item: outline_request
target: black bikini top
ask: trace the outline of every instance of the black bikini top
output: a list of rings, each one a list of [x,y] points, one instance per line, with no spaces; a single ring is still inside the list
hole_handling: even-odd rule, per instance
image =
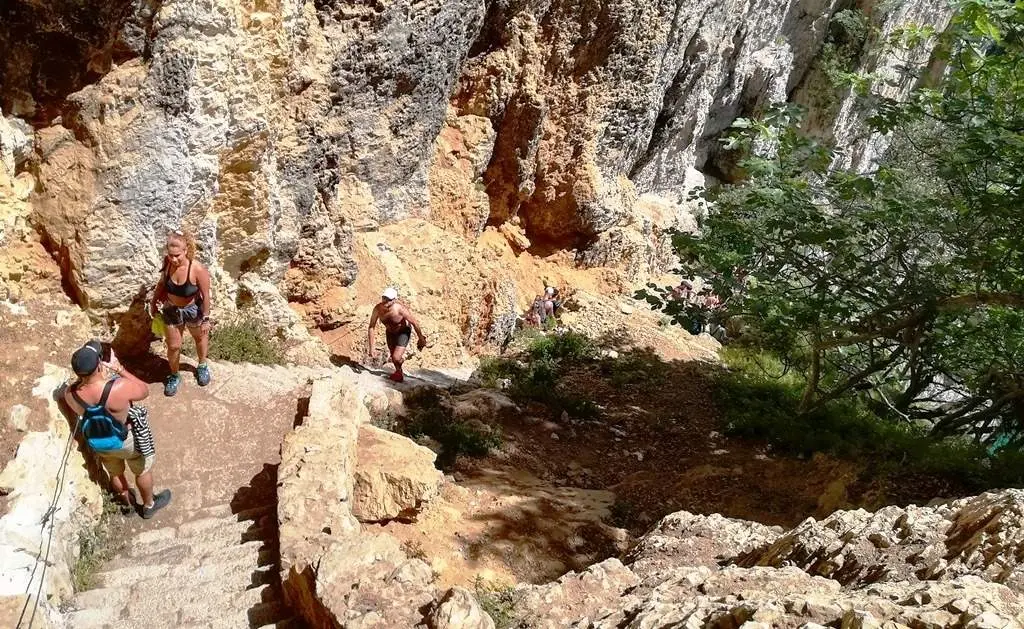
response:
[[[192,260],[189,260],[188,270],[187,268],[185,283],[181,284],[176,284],[172,281],[169,267],[166,269],[165,282],[166,289],[169,294],[184,298],[189,298],[194,296],[199,290],[198,284],[192,283],[190,281]]]

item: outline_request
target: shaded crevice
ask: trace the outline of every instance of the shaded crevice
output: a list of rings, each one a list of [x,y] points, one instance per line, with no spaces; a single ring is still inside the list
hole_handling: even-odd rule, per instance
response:
[[[8,0],[0,4],[0,105],[6,114],[27,118],[38,124],[45,124],[57,115],[64,100],[68,95],[101,78],[112,66],[116,59],[123,59],[127,49],[117,46],[122,29],[132,16],[137,6],[132,0],[107,0],[103,2],[82,2],[74,0],[60,0],[49,3],[40,3],[29,0]]]
[[[696,117],[692,115],[687,117],[681,127],[677,129],[679,108],[687,96],[691,93],[696,79],[706,70],[706,62],[700,60],[708,48],[707,42],[700,36],[703,20],[698,25],[686,48],[679,68],[665,92],[662,104],[646,149],[635,161],[629,172],[628,177],[634,179],[661,154],[666,146],[671,143],[688,147],[692,143],[696,126]]]

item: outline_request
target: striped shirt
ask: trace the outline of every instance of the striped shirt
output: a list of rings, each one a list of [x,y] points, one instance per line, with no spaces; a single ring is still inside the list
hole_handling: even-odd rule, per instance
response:
[[[148,410],[142,406],[131,406],[128,413],[128,418],[133,435],[134,446],[136,451],[145,457],[152,456],[156,453],[153,439],[148,420]]]

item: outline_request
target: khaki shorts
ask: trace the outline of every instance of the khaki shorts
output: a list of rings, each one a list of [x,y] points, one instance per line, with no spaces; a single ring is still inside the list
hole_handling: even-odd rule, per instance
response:
[[[126,464],[134,475],[138,476],[150,470],[155,459],[155,455],[145,457],[135,449],[133,435],[130,430],[128,436],[125,440],[122,449],[110,451],[99,454],[100,461],[111,477],[118,476],[124,473]]]

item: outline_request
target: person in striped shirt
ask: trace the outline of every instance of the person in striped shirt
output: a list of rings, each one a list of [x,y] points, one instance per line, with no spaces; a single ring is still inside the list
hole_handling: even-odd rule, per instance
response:
[[[168,488],[154,495],[152,468],[155,458],[155,449],[145,407],[135,404],[148,396],[148,385],[122,366],[111,350],[108,361],[103,360],[104,347],[99,341],[94,340],[87,343],[73,354],[71,363],[78,380],[65,390],[64,400],[80,419],[88,408],[103,407],[106,416],[128,428],[122,447],[115,450],[95,451],[111,479],[111,483],[123,504],[132,505],[132,498],[125,472],[126,465],[133,472],[142,502],[140,515],[147,520],[170,502],[171,493]]]

